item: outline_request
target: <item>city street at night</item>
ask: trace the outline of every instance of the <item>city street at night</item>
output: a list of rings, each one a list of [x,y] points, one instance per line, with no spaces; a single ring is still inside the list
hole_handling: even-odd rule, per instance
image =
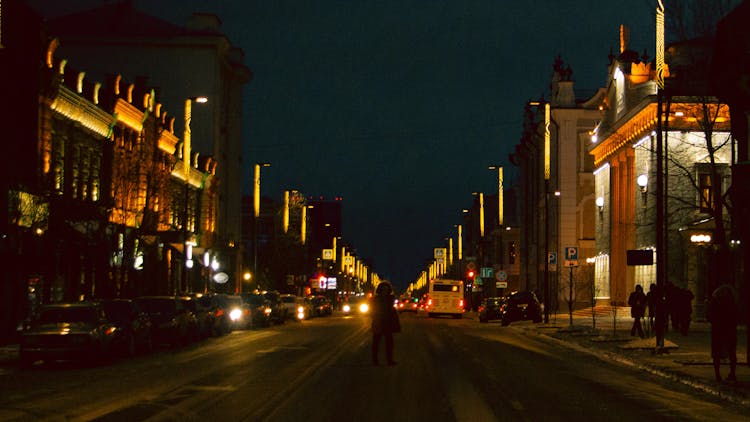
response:
[[[402,333],[395,335],[395,366],[371,365],[369,317],[339,315],[255,330],[236,331],[224,338],[214,338],[179,349],[162,349],[150,355],[89,365],[70,363],[38,363],[30,368],[4,366],[0,375],[0,419],[9,421],[36,420],[90,420],[113,421],[136,420],[289,420],[326,421],[351,420],[478,421],[507,420],[655,420],[746,420],[747,409],[737,404],[726,403],[675,382],[618,363],[605,361],[536,333],[531,322],[515,323],[506,328],[497,323],[482,324],[469,316],[462,319],[428,318],[422,313],[401,315]]]

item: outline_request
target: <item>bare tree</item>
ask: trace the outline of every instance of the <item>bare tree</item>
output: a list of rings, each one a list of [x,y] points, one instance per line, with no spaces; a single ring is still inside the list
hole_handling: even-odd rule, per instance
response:
[[[115,277],[115,290],[117,295],[122,294],[123,289],[133,290],[137,287],[131,277],[136,260],[152,251],[146,251],[150,247],[154,247],[154,235],[170,220],[166,217],[174,209],[170,187],[171,168],[174,163],[158,146],[159,129],[153,119],[147,119],[144,130],[140,132],[124,129],[115,132],[112,175],[112,196],[114,203],[111,220],[120,227],[115,246],[115,264],[118,270]],[[180,216],[174,223],[185,225],[184,217]]]
[[[676,0],[667,2],[666,25],[666,32],[672,41],[681,41],[699,38],[713,37],[718,22],[723,17],[741,2],[741,0]]]

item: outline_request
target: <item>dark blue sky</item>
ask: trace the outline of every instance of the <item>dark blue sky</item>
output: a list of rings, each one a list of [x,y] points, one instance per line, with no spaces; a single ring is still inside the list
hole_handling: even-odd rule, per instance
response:
[[[507,158],[520,138],[523,103],[547,93],[552,66],[557,53],[572,67],[577,91],[591,93],[606,82],[609,48],[617,52],[619,24],[631,27],[633,49],[654,56],[654,1],[547,0],[510,2],[505,0],[465,1],[422,0],[334,1],[267,0],[205,1],[183,0],[135,0],[137,8],[182,25],[194,11],[217,13],[231,42],[242,49],[255,77],[245,91],[244,161],[249,179],[254,162],[272,162],[261,178],[264,194],[280,198],[284,189],[297,189],[309,195],[344,198],[344,238],[355,246],[359,255],[371,260],[374,271],[402,287],[414,280],[435,247],[443,246],[445,237],[456,234],[452,226],[460,222],[462,208],[470,207],[473,191],[497,192],[496,174],[486,168],[491,163],[505,166],[507,187],[515,172]],[[34,0],[49,10],[76,11],[103,1],[79,0]],[[247,181],[244,191],[250,193]]]

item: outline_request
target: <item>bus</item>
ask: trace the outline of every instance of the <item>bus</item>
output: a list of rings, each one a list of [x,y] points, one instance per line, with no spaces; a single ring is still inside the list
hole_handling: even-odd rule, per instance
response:
[[[462,318],[464,310],[464,283],[460,280],[438,279],[430,281],[427,301],[425,308],[429,317],[440,315],[448,315],[457,318]]]

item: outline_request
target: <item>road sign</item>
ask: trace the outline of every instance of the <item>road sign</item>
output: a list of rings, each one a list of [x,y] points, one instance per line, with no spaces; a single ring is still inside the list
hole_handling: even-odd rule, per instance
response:
[[[502,282],[498,281],[497,283],[496,281],[496,288],[506,288],[508,287],[508,283],[506,282]]]
[[[505,282],[507,279],[507,274],[505,271],[501,270],[500,270],[495,273],[495,277],[498,282]],[[507,283],[505,283],[506,285],[507,288]]]
[[[437,259],[441,259],[445,258],[446,254],[446,248],[434,248],[434,258]]]
[[[492,278],[493,276],[493,272],[494,272],[492,267],[482,267],[480,270],[480,277],[485,278]]]
[[[565,256],[564,267],[578,267],[578,248],[574,246],[570,246],[565,248]]]
[[[323,249],[322,252],[322,259],[325,260],[333,260],[333,249]]]
[[[549,252],[548,255],[548,263],[552,265],[556,265],[557,263],[557,253],[555,252]]]
[[[470,270],[475,270],[476,268],[475,262],[471,261],[467,263],[467,269]]]

